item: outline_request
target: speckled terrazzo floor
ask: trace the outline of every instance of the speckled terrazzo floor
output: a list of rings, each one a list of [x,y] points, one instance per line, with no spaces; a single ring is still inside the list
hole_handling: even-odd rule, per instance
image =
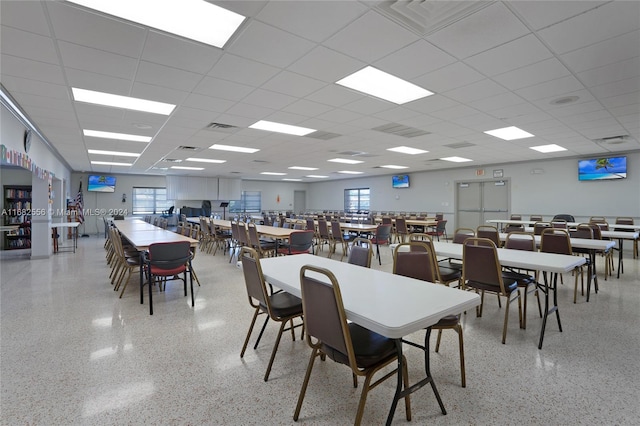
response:
[[[277,329],[272,323],[257,350],[249,348],[243,360],[238,356],[253,313],[247,302],[241,271],[225,257],[198,253],[193,265],[203,286],[196,288],[196,305],[193,309],[178,283],[168,286],[167,292],[154,298],[154,316],[148,315],[148,305],[141,306],[135,280],[120,300],[109,283],[102,237],[81,238],[78,253],[61,253],[44,260],[13,259],[0,261],[1,293],[1,396],[0,417],[2,425],[137,425],[141,424],[196,425],[293,425],[292,416],[310,351],[305,342],[284,337],[268,382],[262,380]],[[442,416],[430,388],[423,388],[412,396],[413,424],[583,424],[640,424],[640,370],[640,263],[625,252],[625,272],[620,279],[600,280],[600,292],[587,304],[583,298],[572,304],[572,277],[567,275],[558,295],[564,331],[559,333],[554,319],[549,321],[543,350],[536,349],[541,321],[533,307],[528,314],[528,329],[519,330],[513,313],[505,346],[500,343],[503,312],[489,296],[482,319],[471,313],[464,318],[467,388],[461,388],[456,333],[446,331],[440,353],[432,356],[432,371],[449,414]],[[315,366],[298,425],[352,425],[360,391],[351,387],[351,376],[347,368],[329,361]],[[392,380],[370,392],[362,424],[384,424],[394,388]],[[422,353],[405,345],[412,383],[423,373]],[[383,249],[383,266],[373,266],[389,272],[393,263],[389,250]],[[407,424],[401,404],[393,424]],[[421,341],[424,333],[416,333],[413,338]]]

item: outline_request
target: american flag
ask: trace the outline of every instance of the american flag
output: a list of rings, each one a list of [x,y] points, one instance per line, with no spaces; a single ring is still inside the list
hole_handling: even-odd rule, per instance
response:
[[[83,206],[83,201],[82,182],[80,182],[79,190],[76,196],[75,201],[77,219],[81,224],[84,223]]]

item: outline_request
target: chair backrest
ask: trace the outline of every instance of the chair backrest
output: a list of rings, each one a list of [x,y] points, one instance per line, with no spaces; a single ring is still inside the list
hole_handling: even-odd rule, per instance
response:
[[[440,281],[437,267],[435,263],[432,248],[428,243],[417,241],[399,244],[394,251],[394,258],[393,273],[425,281],[434,282]]]
[[[567,222],[575,222],[575,217],[569,214],[556,214],[553,218],[553,220],[560,219],[564,220]]]
[[[540,222],[542,221],[534,223],[534,235],[541,235],[544,230],[548,228],[552,228],[551,223],[547,222]]]
[[[475,237],[475,230],[474,230],[470,228],[459,228],[455,230],[455,231],[452,242],[458,244],[462,244],[466,239],[471,237]]]
[[[617,217],[615,223],[615,224],[624,225],[634,225],[634,219],[631,217]],[[614,228],[615,231],[621,231],[632,232],[634,231],[630,229]]]
[[[543,220],[543,216],[541,215],[533,214],[535,215],[530,215],[530,216],[529,220],[531,221],[538,222],[542,222]]]
[[[176,233],[181,234],[183,234],[184,227],[184,223],[180,221],[179,221],[176,228]]]
[[[564,219],[560,218],[554,218],[550,223],[553,228],[567,229],[568,227],[567,223],[568,221]]]
[[[522,220],[522,216],[518,214],[511,214],[510,216],[510,220]]]
[[[247,226],[248,233],[250,245],[257,250],[259,249],[261,245],[256,226],[254,223],[249,223]]]
[[[425,233],[413,233],[409,234],[409,242],[421,242],[427,240],[431,241],[431,236]]]
[[[246,224],[243,222],[239,221],[238,223],[237,221],[237,233],[239,241],[243,246],[250,246],[251,244],[249,240],[249,236],[248,236]]]
[[[476,230],[476,234],[477,238],[485,238],[489,239],[494,242],[494,243],[498,248],[501,244],[500,242],[499,233],[497,227],[489,225],[479,225]]]
[[[343,236],[339,221],[332,221],[331,224],[331,236],[334,240],[339,241],[343,241]]]
[[[180,267],[190,261],[192,255],[190,249],[190,243],[187,241],[174,242],[154,243],[149,246],[148,255],[148,262],[157,270],[171,270]]]
[[[510,249],[529,251],[536,251],[536,244],[534,235],[531,233],[515,231],[508,234],[503,248]]]
[[[240,256],[248,298],[251,305],[257,308],[257,304],[253,301],[257,301],[259,305],[266,307],[269,312],[270,310],[270,299],[268,295],[266,286],[260,263],[259,256],[256,250],[248,247],[243,247],[241,251]]]
[[[392,223],[392,218],[388,216],[383,216],[382,219],[382,224],[387,224],[391,225]]]
[[[315,232],[315,223],[314,219],[306,219],[306,228],[307,230],[311,230]]]
[[[607,221],[605,217],[597,216],[591,216],[589,222],[590,223],[607,223]]]
[[[463,283],[468,283],[471,287],[473,282],[488,285],[499,286],[500,292],[505,295],[504,284],[502,278],[502,270],[498,258],[496,245],[489,239],[473,237],[464,241],[463,246]]]
[[[319,218],[318,223],[318,235],[323,239],[329,239],[330,237],[327,221]]]
[[[168,209],[167,214],[171,215],[172,213],[173,215],[173,213],[175,206],[172,206]]]
[[[408,234],[408,230],[406,224],[406,219],[402,217],[398,217],[395,222],[396,228],[396,232],[400,233],[401,234]]]
[[[335,361],[350,366],[354,372],[357,366],[339,284],[333,273],[326,269],[306,265],[301,268],[300,274],[303,311],[307,343],[314,348],[323,347],[326,351],[327,356]],[[323,275],[328,279],[329,283],[321,281],[308,275],[307,271]]]
[[[447,220],[439,219],[438,219],[436,227],[436,232],[437,232],[441,235],[443,234],[446,228]]]
[[[570,232],[570,238],[593,239],[594,237],[593,228],[588,224],[582,223],[577,225],[576,229]],[[598,226],[594,224],[595,228]]]
[[[540,249],[541,252],[570,255],[573,254],[569,234],[567,230],[555,228],[547,228],[542,231]]]
[[[184,226],[182,231],[182,235],[186,236],[190,236],[192,232],[191,231],[193,226],[200,226],[196,224],[194,225],[190,223],[186,222]]]
[[[314,235],[314,232],[309,230],[292,231],[289,237],[289,251],[298,253],[303,252],[308,252],[312,247]]]
[[[392,225],[390,224],[382,224],[377,226],[376,231],[375,239],[377,244],[385,244],[389,242],[389,240],[391,232]]]
[[[442,221],[444,216],[444,213],[440,212],[437,212],[435,216],[437,221]]]
[[[371,241],[365,238],[357,237],[359,238],[354,239],[347,259],[347,263],[353,264],[369,268],[371,264],[371,262],[373,255],[373,251]]]

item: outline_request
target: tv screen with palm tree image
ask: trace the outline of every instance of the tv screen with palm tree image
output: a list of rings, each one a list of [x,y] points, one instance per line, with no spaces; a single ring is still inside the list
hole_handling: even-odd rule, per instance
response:
[[[601,180],[622,179],[626,178],[627,172],[627,156],[622,156],[620,157],[611,157],[597,158],[585,160],[579,160],[578,165],[578,176],[580,181],[592,181]]]

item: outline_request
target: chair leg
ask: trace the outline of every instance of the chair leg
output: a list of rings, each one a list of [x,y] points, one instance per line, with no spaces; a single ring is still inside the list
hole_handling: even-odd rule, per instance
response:
[[[461,380],[461,385],[463,388],[466,387],[466,375],[465,366],[464,349],[463,332],[461,324],[458,323],[454,330],[458,333],[459,341],[459,354],[460,358]]]
[[[256,308],[246,337],[242,348],[240,356],[241,358],[243,357],[247,347],[252,331],[258,316],[260,312],[260,308]]]
[[[277,350],[278,350],[279,344],[287,321],[281,321],[281,323],[277,337],[275,342],[267,369],[265,373],[264,379],[265,383],[268,380],[270,374]]]
[[[296,407],[293,418],[295,422],[298,420],[304,398],[308,384],[310,379],[310,375],[313,368],[314,362],[317,355],[318,357],[318,349],[314,348],[311,354],[307,369],[305,375],[300,393],[298,399]]]

